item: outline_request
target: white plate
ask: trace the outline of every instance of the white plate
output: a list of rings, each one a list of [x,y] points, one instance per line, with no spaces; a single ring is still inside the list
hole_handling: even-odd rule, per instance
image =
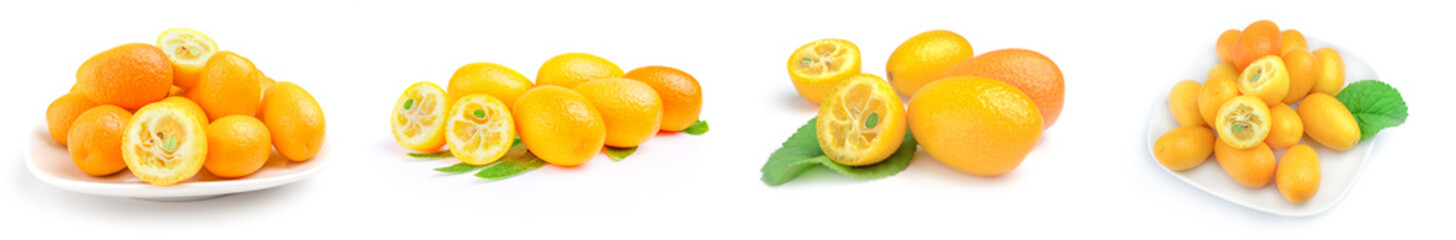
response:
[[[1307,202],[1299,204],[1292,203],[1283,198],[1273,181],[1264,187],[1255,189],[1248,188],[1238,183],[1225,173],[1212,155],[1205,163],[1192,169],[1181,171],[1172,171],[1162,167],[1152,156],[1154,144],[1162,134],[1179,126],[1167,106],[1167,91],[1179,80],[1193,80],[1203,82],[1206,78],[1208,70],[1217,63],[1216,51],[1211,47],[1203,51],[1207,57],[1196,62],[1192,69],[1180,78],[1170,79],[1170,84],[1162,89],[1162,93],[1151,111],[1146,141],[1152,163],[1176,177],[1204,191],[1237,204],[1261,211],[1286,216],[1309,216],[1324,212],[1339,202],[1352,186],[1368,159],[1375,139],[1371,139],[1358,144],[1353,148],[1343,152],[1332,150],[1315,142],[1306,136],[1300,143],[1310,145],[1319,156],[1322,170],[1320,186],[1315,196]],[[1346,72],[1346,83],[1368,79],[1378,79],[1369,65],[1346,49],[1339,48],[1309,37],[1308,41],[1311,49],[1329,47],[1337,50],[1343,58]],[[1284,150],[1275,149],[1276,158],[1282,156]]]
[[[62,189],[79,193],[119,197],[125,197],[156,201],[188,201],[214,198],[232,194],[271,188],[298,181],[315,174],[324,168],[329,150],[327,142],[317,155],[312,160],[301,162],[291,162],[285,159],[277,152],[273,151],[264,167],[250,176],[234,179],[222,179],[211,174],[204,168],[194,177],[172,186],[158,186],[145,183],[131,174],[129,170],[123,170],[119,173],[102,177],[94,177],[80,171],[74,164],[65,145],[55,142],[50,136],[43,122],[31,132],[30,144],[22,156],[30,172],[43,182]]]

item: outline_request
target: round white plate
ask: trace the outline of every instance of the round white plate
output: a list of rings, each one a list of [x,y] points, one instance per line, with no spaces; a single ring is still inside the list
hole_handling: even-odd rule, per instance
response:
[[[1300,143],[1310,145],[1316,152],[1320,159],[1322,172],[1320,186],[1315,196],[1305,203],[1297,204],[1285,200],[1272,180],[1268,185],[1255,189],[1248,188],[1238,183],[1227,175],[1212,156],[1200,166],[1184,171],[1172,171],[1162,167],[1153,156],[1153,145],[1161,135],[1179,126],[1167,106],[1167,91],[1179,80],[1194,80],[1202,83],[1206,78],[1208,70],[1217,63],[1216,51],[1212,48],[1207,48],[1204,52],[1207,57],[1200,60],[1180,78],[1171,80],[1169,85],[1163,89],[1150,114],[1146,142],[1151,162],[1181,180],[1209,193],[1237,204],[1261,211],[1286,216],[1308,216],[1322,213],[1338,203],[1349,190],[1370,155],[1375,139],[1371,139],[1358,144],[1353,148],[1343,152],[1332,150],[1314,141],[1306,136]],[[1344,62],[1346,74],[1346,83],[1368,79],[1379,79],[1369,65],[1349,51],[1309,37],[1308,41],[1310,49],[1329,47],[1337,50],[1341,55]],[[1276,159],[1284,154],[1284,150],[1274,149]],[[1215,45],[1210,42],[1207,46]]]
[[[283,158],[277,151],[273,151],[264,167],[250,176],[234,179],[223,179],[209,173],[204,168],[194,177],[177,184],[168,186],[158,186],[145,183],[131,174],[129,170],[123,170],[117,174],[101,177],[91,176],[80,171],[74,164],[65,145],[56,142],[50,137],[44,121],[31,132],[30,144],[23,152],[23,157],[30,172],[43,182],[62,189],[79,193],[119,197],[125,197],[156,201],[186,201],[208,199],[233,194],[271,188],[298,181],[315,174],[324,168],[329,150],[327,142],[314,159],[302,162],[291,162]]]

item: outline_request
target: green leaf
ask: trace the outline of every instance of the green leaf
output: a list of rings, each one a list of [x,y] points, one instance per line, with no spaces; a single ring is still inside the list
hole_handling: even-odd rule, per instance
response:
[[[775,151],[761,170],[763,174],[762,181],[771,186],[776,186],[789,182],[811,168],[818,166],[825,166],[843,175],[864,179],[874,179],[892,176],[906,169],[913,158],[916,148],[916,141],[908,131],[899,149],[886,160],[873,165],[856,167],[842,165],[834,162],[824,154],[818,144],[816,132],[816,118],[802,126],[782,144],[783,147]]]
[[[1398,126],[1404,123],[1408,116],[1408,108],[1400,93],[1393,87],[1383,82],[1376,80],[1363,80],[1348,84],[1336,97],[1351,113],[1355,118],[1361,132],[1361,142],[1371,138],[1382,129]]]
[[[491,180],[501,180],[515,176],[543,167],[547,163],[528,151],[523,143],[517,140],[503,157],[495,163],[478,172],[475,176],[481,178]]]
[[[605,151],[607,156],[614,161],[620,161],[633,154],[639,147],[621,148],[609,147],[605,147]]]
[[[694,124],[687,128],[683,130],[683,132],[691,135],[695,135],[695,136],[704,134],[709,131],[709,126],[707,122],[703,120],[699,120]]]
[[[818,144],[815,127],[817,118],[813,118],[802,126],[783,143],[781,147],[773,152],[761,170],[763,174],[761,180],[768,185],[777,186],[789,182],[811,168],[822,165],[821,163],[829,160]]]
[[[442,152],[430,153],[407,153],[407,156],[416,158],[429,159],[436,159],[449,158],[454,157],[452,153],[448,151],[440,151]]]
[[[452,174],[456,174],[468,172],[479,168],[482,166],[477,166],[464,163],[458,163],[447,167],[437,168],[433,169],[440,172]]]

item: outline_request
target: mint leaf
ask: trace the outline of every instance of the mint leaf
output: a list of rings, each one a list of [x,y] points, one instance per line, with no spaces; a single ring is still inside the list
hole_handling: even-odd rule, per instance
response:
[[[464,163],[458,163],[447,167],[437,168],[433,169],[436,171],[452,174],[457,174],[472,171],[481,167],[482,166],[477,166]]]
[[[789,182],[811,168],[818,166],[825,166],[843,175],[864,179],[874,179],[892,176],[906,169],[911,161],[916,150],[916,142],[911,134],[907,133],[899,149],[886,160],[872,165],[856,167],[842,165],[834,162],[824,154],[818,144],[816,132],[816,118],[802,126],[782,144],[783,147],[772,153],[768,161],[761,170],[763,174],[762,181],[771,186],[776,186]]]
[[[1378,80],[1362,80],[1350,84],[1343,89],[1336,97],[1351,113],[1355,118],[1361,132],[1361,141],[1368,140],[1381,130],[1386,128],[1398,126],[1404,123],[1408,116],[1408,107],[1399,92],[1391,86]]]
[[[607,156],[614,161],[620,161],[633,154],[639,147],[621,148],[609,147],[605,147],[605,152]]]
[[[709,131],[709,126],[707,122],[703,120],[699,120],[694,124],[687,128],[683,130],[683,132],[692,135],[700,135],[704,134]]]
[[[436,159],[449,158],[454,157],[452,153],[448,151],[440,151],[442,152],[430,153],[407,153],[407,156],[416,158],[431,159]]]
[[[517,140],[503,157],[495,163],[478,172],[475,176],[481,178],[491,180],[501,180],[522,174],[539,168],[547,164],[545,162],[530,152],[522,142]]]

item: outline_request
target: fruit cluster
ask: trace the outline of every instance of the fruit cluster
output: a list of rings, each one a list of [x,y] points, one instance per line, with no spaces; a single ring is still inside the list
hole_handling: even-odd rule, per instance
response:
[[[512,69],[493,63],[471,63],[459,68],[449,80],[448,91],[429,81],[418,82],[406,89],[393,107],[391,118],[392,133],[400,145],[418,152],[433,153],[448,145],[449,153],[466,164],[474,166],[490,165],[502,159],[517,139],[539,159],[557,166],[577,166],[589,160],[604,149],[634,149],[661,131],[698,133],[694,129],[707,127],[699,118],[702,105],[702,91],[696,79],[681,70],[660,66],[645,66],[625,73],[615,64],[598,56],[582,53],[566,53],[551,58],[540,67],[535,83]]]
[[[1000,175],[1015,169],[1034,147],[1042,132],[1056,121],[1063,105],[1064,85],[1061,71],[1053,61],[1038,52],[1024,49],[1003,49],[975,55],[969,41],[952,31],[936,30],[921,33],[907,40],[894,50],[886,64],[887,80],[871,74],[862,73],[859,48],[845,39],[824,39],[805,44],[792,53],[787,62],[789,76],[802,97],[820,105],[814,128],[819,146],[832,163],[848,166],[865,166],[881,163],[898,150],[908,131],[916,142],[938,160],[960,171],[983,176]],[[900,95],[910,96],[908,107],[901,100]],[[773,171],[766,165],[765,174]]]
[[[322,147],[325,130],[324,116],[318,104],[307,91],[290,82],[276,82],[259,71],[249,60],[229,51],[221,51],[212,39],[200,32],[188,29],[171,29],[160,34],[156,45],[141,43],[124,44],[97,54],[83,63],[76,74],[76,82],[71,91],[52,102],[47,110],[48,131],[55,141],[66,145],[73,161],[80,170],[92,176],[107,176],[128,168],[140,180],[157,185],[170,185],[191,178],[205,168],[214,175],[224,178],[237,178],[250,175],[261,169],[275,147],[282,156],[292,161],[305,161],[313,158]]]
[[[1321,179],[1320,159],[1313,148],[1300,142],[1305,135],[1322,145],[1337,151],[1349,150],[1362,140],[1361,125],[1343,101],[1347,98],[1361,98],[1365,91],[1340,93],[1345,84],[1345,67],[1338,51],[1330,48],[1322,48],[1311,51],[1301,32],[1291,29],[1281,31],[1273,21],[1260,20],[1241,30],[1230,29],[1218,37],[1216,49],[1220,62],[1208,72],[1207,80],[1202,83],[1190,80],[1181,81],[1172,88],[1168,101],[1172,114],[1181,126],[1162,135],[1154,144],[1154,157],[1167,169],[1181,171],[1199,166],[1212,154],[1226,173],[1240,184],[1250,188],[1261,188],[1273,180],[1284,197],[1294,203],[1305,203],[1317,193]],[[1279,159],[1275,159],[1274,149],[1288,149]],[[1405,109],[1401,99],[1399,111],[1403,122]]]

